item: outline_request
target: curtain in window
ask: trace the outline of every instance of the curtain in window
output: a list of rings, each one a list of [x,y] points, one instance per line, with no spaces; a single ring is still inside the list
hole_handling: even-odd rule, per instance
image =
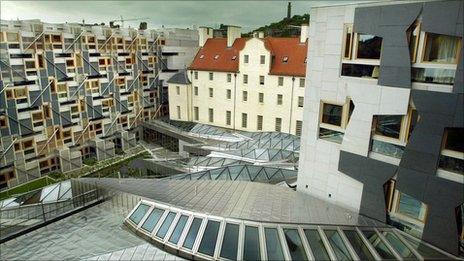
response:
[[[426,61],[434,62],[449,63],[453,63],[456,57],[457,49],[459,41],[456,37],[444,35],[432,34],[428,34],[428,40],[425,57]]]

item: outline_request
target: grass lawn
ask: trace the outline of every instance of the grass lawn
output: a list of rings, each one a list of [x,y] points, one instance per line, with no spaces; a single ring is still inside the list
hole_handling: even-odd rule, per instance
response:
[[[0,193],[0,200],[2,200],[8,198],[17,194],[21,194],[27,192],[44,187],[51,184],[52,184],[56,182],[46,176],[41,178],[32,181],[1,192]]]

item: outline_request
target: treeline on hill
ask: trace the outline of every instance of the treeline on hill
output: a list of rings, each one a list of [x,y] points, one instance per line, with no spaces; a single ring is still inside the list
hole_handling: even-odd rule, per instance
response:
[[[308,13],[303,15],[295,15],[289,19],[285,18],[278,22],[272,23],[270,25],[266,25],[256,29],[250,32],[242,34],[242,37],[252,37],[253,32],[260,31],[264,32],[265,36],[283,37],[296,36],[300,34],[300,30],[299,26],[303,24],[309,24],[309,19],[310,17]]]

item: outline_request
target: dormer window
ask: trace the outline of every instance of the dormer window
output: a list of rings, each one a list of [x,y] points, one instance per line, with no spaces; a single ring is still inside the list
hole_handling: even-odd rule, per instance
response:
[[[304,62],[306,65],[307,61],[307,57],[306,56]]]
[[[214,58],[216,61],[219,57],[219,55],[215,55]]]
[[[201,54],[199,58],[201,59],[205,58],[204,57],[203,53],[202,56]]]
[[[235,54],[232,58],[232,60],[236,60],[237,56]]]
[[[284,56],[282,59],[283,64],[284,63],[287,63],[288,61],[288,56]]]

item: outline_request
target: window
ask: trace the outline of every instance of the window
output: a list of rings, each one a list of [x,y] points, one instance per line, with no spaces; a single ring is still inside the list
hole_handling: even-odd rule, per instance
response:
[[[377,36],[365,34],[357,34],[357,47],[356,58],[359,59],[380,59],[381,47],[382,42],[382,38]]]
[[[441,63],[456,64],[458,59],[458,53],[460,49],[460,38],[452,36],[430,33],[426,33],[425,45],[424,52],[423,61],[426,62]]]
[[[168,214],[161,225],[156,234],[156,236],[160,238],[164,238],[166,235],[168,231],[168,230],[172,223],[176,215],[176,213],[174,212],[169,212]]]
[[[176,86],[176,94],[179,95],[180,95],[180,86]]]
[[[174,244],[177,244],[180,238],[182,232],[188,220],[188,216],[184,215],[182,215],[179,219],[168,241]]]
[[[266,244],[267,258],[269,260],[285,260],[282,248],[277,229],[275,228],[264,228],[264,232],[266,240]]]
[[[375,130],[375,134],[376,134],[396,139],[399,139],[403,116],[399,115],[379,115],[374,117]]]
[[[263,103],[264,101],[264,93],[259,93],[259,103]]]
[[[325,103],[323,104],[322,113],[322,123],[324,123],[337,126],[341,126],[342,122],[341,120],[342,118],[342,113],[343,107],[344,106]]]
[[[344,28],[344,44],[343,58],[347,59],[351,59],[352,43],[353,35],[353,31],[352,24],[346,24]]]
[[[231,91],[232,90],[228,89],[226,91],[226,97],[227,99],[231,99]]]
[[[263,76],[259,76],[260,85],[264,85],[265,77]]]
[[[181,119],[181,110],[180,106],[177,106],[177,118],[180,119]]]
[[[197,96],[198,96],[198,87],[196,86],[194,86],[194,95]]]
[[[244,248],[243,253],[243,260],[261,260],[260,250],[260,246],[259,231],[257,227],[249,226],[245,226]]]
[[[423,221],[425,220],[427,209],[427,205],[423,203],[415,198],[401,192],[397,191],[397,195],[398,199],[397,200],[396,213],[415,219]]]
[[[220,222],[212,220],[208,220],[208,222],[204,231],[198,250],[198,252],[211,256],[214,256],[215,248],[218,235],[220,226]]]
[[[229,73],[228,75],[227,73],[227,82],[231,82],[231,76],[233,76]]]
[[[341,105],[322,102],[320,112],[319,137],[320,139],[324,139],[332,142],[341,143],[343,138],[343,134],[347,124],[348,124],[351,113],[354,109],[354,105],[351,101],[347,101],[345,104]]]
[[[296,122],[295,135],[297,136],[301,136],[302,130],[302,121],[298,120]]]
[[[299,87],[305,87],[305,78],[300,78],[299,81]]]
[[[237,224],[227,223],[225,227],[224,237],[223,238],[220,256],[221,257],[231,260],[237,260],[238,243],[239,231],[239,225]]]
[[[333,249],[336,256],[337,260],[350,260],[352,259],[350,254],[339,233],[337,230],[333,230],[329,229],[328,230],[324,230],[325,233],[329,242]]]
[[[209,80],[212,81],[213,80],[213,76],[214,76],[212,72],[210,72],[209,75]]]
[[[219,57],[219,55],[215,55],[214,58],[214,60],[217,60]]]
[[[37,54],[37,59],[38,67],[39,69],[43,69],[45,67],[44,62],[44,58],[43,54]]]
[[[304,97],[300,96],[298,98],[298,107],[302,108],[304,105]]]
[[[278,94],[277,97],[277,105],[282,105],[283,101],[283,95],[282,94]]]
[[[244,74],[243,77],[243,82],[244,84],[248,84],[248,75]]]
[[[198,121],[199,119],[199,108],[195,106],[194,109],[194,120]]]
[[[144,204],[140,204],[137,208],[132,214],[129,218],[130,220],[136,224],[138,224],[142,219],[145,215],[149,209],[149,206]]]
[[[410,57],[412,63],[414,63],[416,62],[418,43],[419,43],[420,29],[420,24],[418,23],[414,23],[407,31],[407,37],[409,45]]]
[[[302,241],[297,229],[291,229],[285,228],[283,230],[288,248],[291,256],[292,260],[308,260],[307,256],[306,255]]]
[[[284,81],[284,77],[280,76],[278,78],[278,86],[283,86]]]
[[[231,125],[231,111],[226,111],[226,125]]]
[[[212,99],[213,95],[213,88],[209,88],[209,97],[211,97]]]
[[[191,224],[188,232],[184,241],[183,246],[184,247],[188,249],[192,249],[199,230],[202,222],[202,220],[201,218],[197,218],[195,217]]]
[[[9,126],[7,125],[8,123],[6,116],[0,116],[0,128],[4,128]]]
[[[242,113],[242,128],[247,128],[247,115],[246,113]]]
[[[159,221],[162,216],[164,212],[164,210],[157,208],[156,208],[152,210],[152,211],[146,219],[143,224],[141,228],[151,233]]]
[[[214,110],[211,108],[208,109],[209,122],[214,122]]]
[[[464,174],[464,128],[445,128],[443,138],[441,154],[439,162],[439,168],[449,171],[457,173]]]
[[[315,258],[315,260],[328,260],[330,259],[327,251],[321,237],[319,233],[316,229],[305,229],[304,232],[305,235]]]
[[[353,248],[361,260],[375,260],[374,256],[371,253],[366,245],[363,241],[359,234],[354,230],[344,230],[344,233],[349,241],[353,247]],[[408,248],[404,249],[407,250],[407,249]]]
[[[248,55],[244,55],[244,63],[248,63],[249,61],[249,56]]]
[[[243,91],[242,94],[242,101],[246,102],[248,98],[248,94],[247,91]]]
[[[264,55],[260,55],[260,64],[265,64],[265,56]]]
[[[262,115],[258,115],[257,118],[257,130],[259,130],[259,131],[263,129],[263,117]]]
[[[354,77],[367,78],[378,79],[380,70],[380,67],[377,65],[357,64],[343,63],[342,66],[342,70],[341,75],[344,76]],[[416,68],[411,68],[414,69]]]
[[[275,118],[275,131],[280,132],[281,132],[282,120],[282,118]]]
[[[194,79],[197,80],[198,78],[198,71],[195,71],[194,74]]]

